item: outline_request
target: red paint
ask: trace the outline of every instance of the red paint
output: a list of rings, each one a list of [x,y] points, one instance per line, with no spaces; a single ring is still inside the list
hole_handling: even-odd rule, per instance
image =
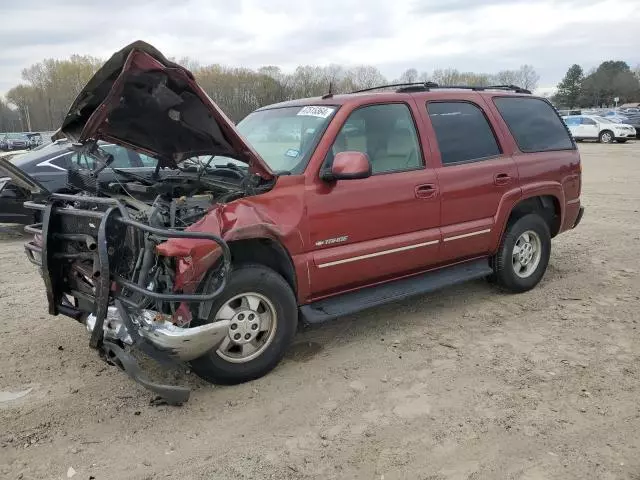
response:
[[[178,85],[184,85],[193,91],[215,120],[224,137],[234,150],[241,153],[249,165],[251,171],[266,179],[273,179],[273,172],[260,156],[236,129],[234,124],[208,96],[197,83],[192,73],[180,66],[169,62],[150,46],[142,42],[136,42],[115,54],[91,80],[85,90],[90,87],[99,91],[109,87],[108,93],[85,122],[78,140],[84,142],[89,139],[101,139],[119,144],[156,157],[158,152],[150,151],[108,134],[107,118],[112,108],[120,102],[126,82],[134,75],[144,72],[162,71]],[[110,86],[109,79],[115,73],[119,74]],[[65,130],[66,122],[61,130]]]
[[[523,199],[542,195],[555,197],[561,207],[561,232],[573,226],[580,206],[581,174],[578,150],[525,154],[520,151],[491,99],[494,93],[438,90],[418,93],[384,93],[337,96],[331,98],[293,101],[287,105],[323,104],[340,106],[302,175],[280,176],[270,192],[214,207],[208,215],[188,230],[216,233],[229,242],[242,239],[267,238],[280,242],[288,252],[296,271],[298,302],[302,304],[324,297],[455,263],[465,259],[493,255],[497,250],[508,218],[514,206]],[[359,106],[400,102],[408,106],[415,122],[422,150],[423,167],[412,171],[374,175],[363,179],[327,181],[320,178],[321,166],[337,134],[350,113]],[[433,100],[465,100],[481,108],[491,123],[502,153],[491,159],[447,167],[442,166],[435,135],[424,104]],[[175,288],[192,291],[219,257],[216,247],[209,241],[172,239],[156,248],[161,255],[191,258],[180,259]],[[364,154],[337,154],[332,172],[360,173],[369,163]],[[467,236],[485,230],[490,232]]]
[[[339,152],[335,157],[332,167],[332,173],[335,177],[344,178],[350,177],[353,178],[365,178],[371,174],[371,164],[366,154],[359,152]]]

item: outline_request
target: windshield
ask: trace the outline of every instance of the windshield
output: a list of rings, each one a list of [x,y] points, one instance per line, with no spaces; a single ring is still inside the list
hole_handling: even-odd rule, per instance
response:
[[[27,137],[24,135],[20,134],[16,134],[10,133],[11,134],[7,134],[6,137],[7,139],[22,140],[27,140]]]
[[[237,129],[260,155],[274,172],[283,172],[300,173],[304,168],[308,159],[336,110],[336,106],[297,106],[293,107],[275,108],[253,112],[238,123]]]

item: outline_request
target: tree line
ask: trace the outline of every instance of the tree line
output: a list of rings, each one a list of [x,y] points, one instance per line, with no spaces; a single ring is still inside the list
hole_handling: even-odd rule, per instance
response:
[[[628,64],[622,61],[604,61],[596,68],[589,71],[586,75],[580,65],[574,64],[568,70],[565,76],[558,85],[558,89],[553,99],[557,106],[561,108],[592,107],[609,107],[615,105],[615,99],[618,98],[618,105],[630,102],[640,102],[640,64],[633,71]]]
[[[441,85],[456,85],[485,86],[499,84],[513,84],[529,89],[535,89],[539,78],[532,65],[524,65],[518,69],[501,71],[494,74],[463,72],[449,68],[424,73],[410,67],[395,79],[386,78],[375,66],[344,67],[340,65],[318,66],[299,66],[292,72],[286,72],[276,66],[266,66],[256,69],[232,67],[215,64],[203,66],[188,57],[176,61],[192,71],[201,86],[234,121],[238,121],[254,110],[262,106],[291,99],[318,96],[328,93],[345,93],[386,84],[432,81]],[[22,82],[7,92],[5,101],[0,98],[0,131],[48,131],[57,129],[63,120],[70,104],[95,72],[103,64],[103,60],[87,55],[74,55],[65,60],[47,59],[22,70]]]

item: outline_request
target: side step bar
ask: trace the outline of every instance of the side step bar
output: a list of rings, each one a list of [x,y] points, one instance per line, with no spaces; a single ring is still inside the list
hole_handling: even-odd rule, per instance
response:
[[[406,278],[325,299],[300,307],[304,321],[311,324],[320,323],[370,308],[437,290],[464,282],[488,276],[493,272],[488,259],[479,259]]]

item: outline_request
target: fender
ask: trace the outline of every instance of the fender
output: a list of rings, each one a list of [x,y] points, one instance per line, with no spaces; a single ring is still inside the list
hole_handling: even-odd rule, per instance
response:
[[[304,251],[304,237],[300,229],[304,211],[303,190],[297,184],[302,182],[302,177],[284,177],[277,188],[263,194],[239,199],[228,204],[215,205],[203,218],[186,229],[187,231],[212,233],[219,236],[227,242],[252,239],[269,239],[281,245],[292,260],[298,278],[303,281],[307,274],[300,275],[298,264],[295,260],[296,256]],[[156,247],[156,251],[159,255],[178,258],[173,289],[188,292],[194,292],[207,273],[216,263],[220,255],[220,247],[206,240],[192,239],[169,239]],[[303,285],[299,285],[299,290],[306,290]]]
[[[502,237],[506,229],[507,223],[513,209],[521,202],[527,199],[540,196],[554,196],[558,201],[560,206],[561,226],[564,219],[565,212],[564,205],[564,192],[562,186],[559,182],[543,181],[524,185],[522,188],[514,189],[505,193],[501,199],[494,221],[495,228],[493,229],[491,246],[491,253],[495,254],[499,248]]]

